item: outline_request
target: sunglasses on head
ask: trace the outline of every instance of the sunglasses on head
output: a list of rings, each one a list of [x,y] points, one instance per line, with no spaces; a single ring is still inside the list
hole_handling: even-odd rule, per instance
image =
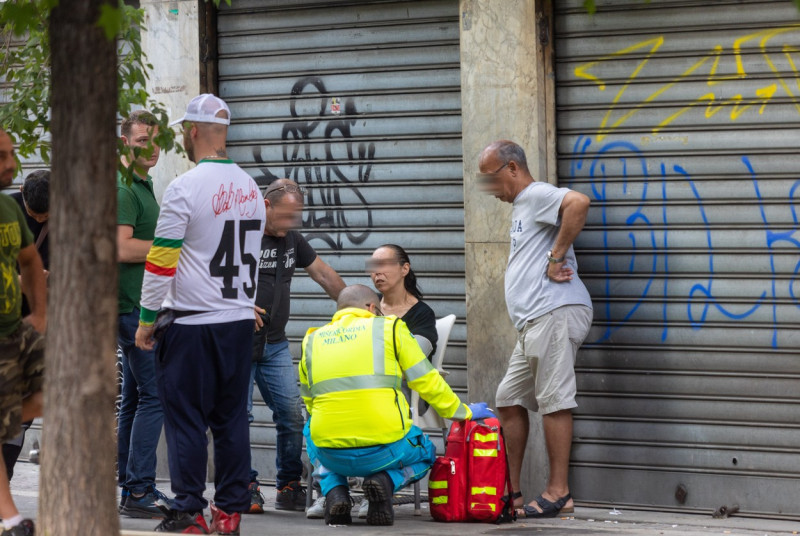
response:
[[[287,193],[299,193],[304,196],[306,192],[306,188],[297,185],[293,185],[289,184],[291,185],[286,185],[272,188],[268,187],[265,193],[265,197],[274,192],[279,191],[284,191]]]

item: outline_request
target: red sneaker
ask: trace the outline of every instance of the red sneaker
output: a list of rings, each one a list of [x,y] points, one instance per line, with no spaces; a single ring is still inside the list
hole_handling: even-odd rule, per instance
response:
[[[241,517],[240,513],[229,514],[220,509],[214,504],[214,503],[210,503],[210,510],[212,515],[211,532],[215,532],[220,535],[240,535],[239,525],[240,526]]]

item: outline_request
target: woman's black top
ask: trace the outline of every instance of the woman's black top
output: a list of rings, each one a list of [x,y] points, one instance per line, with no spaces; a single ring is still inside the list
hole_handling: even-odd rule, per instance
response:
[[[433,310],[427,304],[422,301],[418,301],[415,305],[411,307],[401,319],[405,322],[408,327],[410,332],[416,337],[421,337],[430,342],[430,351],[421,344],[430,361],[435,352],[438,340],[438,334],[436,328],[436,318]]]

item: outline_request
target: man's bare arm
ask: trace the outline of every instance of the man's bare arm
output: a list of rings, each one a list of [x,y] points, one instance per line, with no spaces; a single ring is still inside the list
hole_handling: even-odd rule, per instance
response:
[[[584,227],[590,204],[590,199],[584,194],[574,191],[569,191],[563,199],[559,211],[559,215],[561,222],[557,236],[551,250],[552,258],[564,258],[571,245]],[[572,279],[573,270],[562,262],[557,263],[548,263],[547,275],[552,280],[558,282],[566,282]]]
[[[127,263],[144,263],[148,253],[152,245],[152,241],[137,239],[133,237],[134,226],[126,225],[117,225],[117,232],[118,262]]]
[[[318,256],[313,263],[306,268],[306,270],[313,280],[320,285],[333,300],[337,299],[340,292],[346,286],[344,282],[337,272],[327,264]]]
[[[42,261],[35,245],[32,244],[20,250],[18,257],[23,292],[27,298],[32,313],[24,319],[42,334],[46,329],[46,313],[47,295],[46,278]]]

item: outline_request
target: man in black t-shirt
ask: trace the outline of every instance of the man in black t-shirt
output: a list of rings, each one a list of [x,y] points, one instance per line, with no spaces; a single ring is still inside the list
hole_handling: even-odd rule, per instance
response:
[[[275,505],[276,510],[305,510],[305,492],[300,483],[303,467],[301,460],[304,421],[301,411],[301,400],[297,382],[297,368],[293,365],[285,330],[289,318],[291,280],[296,268],[304,268],[334,301],[345,284],[339,275],[321,259],[301,234],[293,229],[299,227],[305,191],[290,179],[279,179],[268,186],[265,195],[267,220],[261,248],[256,304],[262,310],[266,324],[255,335],[248,410],[251,414],[253,380],[257,383],[263,399],[272,411],[277,433],[276,476],[277,495]],[[263,498],[260,492],[256,471],[251,469],[251,513],[263,513]]]
[[[45,270],[49,270],[48,224],[49,218],[49,188],[50,170],[37,170],[29,174],[20,187],[20,191],[9,195],[17,201],[22,210],[29,228],[34,236],[35,244],[42,260]]]

